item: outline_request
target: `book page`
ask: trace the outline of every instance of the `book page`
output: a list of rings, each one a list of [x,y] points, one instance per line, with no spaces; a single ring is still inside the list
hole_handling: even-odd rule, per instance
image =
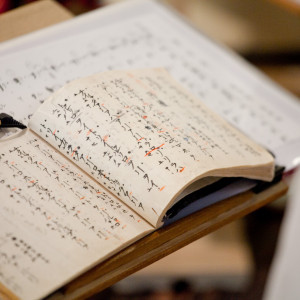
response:
[[[258,179],[272,180],[273,174],[273,158],[268,152],[245,137],[212,112],[185,90],[163,69],[150,69],[146,70],[115,71],[102,73],[72,82],[60,90],[41,105],[30,121],[30,128],[69,158],[152,224],[156,227],[169,203],[191,182],[205,176],[245,176]],[[264,171],[257,172],[254,167],[261,164]]]
[[[0,192],[1,196],[0,213],[0,282],[22,299],[35,299],[44,297],[83,272],[127,245],[153,229],[152,227],[83,172],[30,131],[21,137],[0,144]]]
[[[207,105],[252,138],[269,149],[275,154],[277,162],[291,169],[299,163],[300,129],[298,118],[300,107],[295,98],[281,89],[256,70],[229,51],[215,44],[186,24],[182,20],[154,1],[129,1],[123,6],[117,5],[87,15],[84,23],[84,16],[77,22],[70,21],[64,30],[70,28],[74,23],[75,35],[68,38],[69,34],[64,34],[64,39],[31,49],[0,58],[0,92],[1,98],[0,109],[27,123],[28,119],[41,103],[52,93],[67,82],[73,79],[86,76],[103,71],[119,69],[155,67],[164,67],[180,82]],[[86,30],[90,18],[93,30]],[[84,34],[79,34],[81,26],[85,30]],[[56,30],[49,30],[49,36]]]

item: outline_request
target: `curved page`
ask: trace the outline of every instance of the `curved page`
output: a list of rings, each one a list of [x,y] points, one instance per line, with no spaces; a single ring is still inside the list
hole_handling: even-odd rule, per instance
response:
[[[273,159],[269,153],[246,137],[204,106],[201,102],[186,91],[163,69],[149,69],[145,70],[106,72],[71,82],[43,103],[31,120],[30,127],[39,135],[65,155],[138,213],[155,226],[160,222],[163,214],[172,201],[188,184],[206,175],[217,176],[245,176],[257,179],[271,180],[273,176]]]

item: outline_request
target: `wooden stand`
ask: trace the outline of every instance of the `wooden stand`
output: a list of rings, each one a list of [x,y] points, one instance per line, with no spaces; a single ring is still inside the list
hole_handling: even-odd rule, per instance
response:
[[[193,214],[167,227],[158,230],[133,244],[124,250],[82,275],[65,286],[60,292],[64,299],[82,299],[92,295],[110,286],[118,281],[175,251],[231,222],[246,215],[263,206],[279,198],[287,192],[287,187],[285,183],[281,182],[258,194],[251,192],[247,192],[223,201]],[[57,299],[58,293],[52,299]]]

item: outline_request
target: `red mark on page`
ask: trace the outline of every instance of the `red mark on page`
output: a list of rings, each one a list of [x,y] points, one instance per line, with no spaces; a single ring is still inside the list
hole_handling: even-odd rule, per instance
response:
[[[165,145],[163,144],[153,149],[147,153],[146,152],[145,158],[147,156],[154,151],[159,149]]]

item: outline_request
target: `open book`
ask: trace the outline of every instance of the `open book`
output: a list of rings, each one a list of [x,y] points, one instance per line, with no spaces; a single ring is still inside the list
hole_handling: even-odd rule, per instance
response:
[[[163,69],[144,69],[138,70],[105,72],[71,82],[55,93],[41,105],[29,122],[30,130],[19,137],[2,143],[0,152],[1,234],[1,253],[3,264],[1,270],[2,284],[18,296],[27,299],[44,297],[83,272],[140,238],[160,227],[166,211],[184,195],[186,188],[192,185],[196,188],[211,181],[205,182],[206,178],[225,177],[243,177],[272,181],[274,170],[274,159],[268,152],[227,123],[184,89]]]

